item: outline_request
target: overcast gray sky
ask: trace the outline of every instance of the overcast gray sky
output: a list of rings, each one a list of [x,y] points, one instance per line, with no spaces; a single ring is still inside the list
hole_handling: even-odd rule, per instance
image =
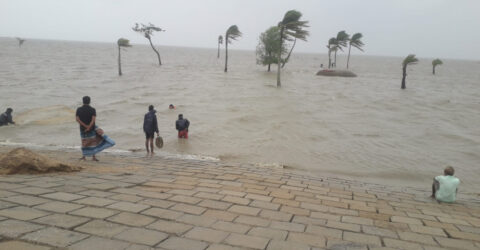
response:
[[[325,45],[330,37],[335,36],[338,31],[345,30],[350,34],[360,32],[364,34],[365,55],[404,56],[413,52],[419,57],[454,58],[480,60],[480,31],[480,0],[474,0],[281,0],[173,0],[169,1],[153,0],[0,0],[0,36],[68,40],[114,42],[121,37],[130,39],[132,43],[146,44],[148,40],[130,30],[135,22],[153,23],[167,31],[153,36],[154,44],[163,45],[216,48],[217,35],[223,34],[230,25],[236,24],[245,35],[230,47],[234,49],[254,50],[260,33],[279,22],[287,10],[295,9],[303,13],[303,19],[310,22],[308,42],[297,42],[296,51],[318,53],[326,53]]]

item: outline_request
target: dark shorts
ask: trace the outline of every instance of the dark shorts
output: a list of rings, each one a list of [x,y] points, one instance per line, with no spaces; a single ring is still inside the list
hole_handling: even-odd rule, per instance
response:
[[[155,132],[154,134],[154,132],[150,133],[145,132],[146,138],[147,139],[153,139],[154,137]]]

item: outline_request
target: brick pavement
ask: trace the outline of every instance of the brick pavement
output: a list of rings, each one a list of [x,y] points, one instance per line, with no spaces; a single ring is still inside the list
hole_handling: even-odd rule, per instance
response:
[[[428,198],[428,191],[371,184],[330,177],[316,177],[304,172],[277,168],[261,168],[250,165],[226,165],[222,163],[161,158],[142,158],[105,155],[100,163],[81,163],[87,168],[80,172],[56,174],[0,176],[0,249],[253,249],[463,249],[480,249],[480,205],[474,197],[454,204],[440,204]],[[67,161],[74,161],[76,154],[66,152],[62,157]]]

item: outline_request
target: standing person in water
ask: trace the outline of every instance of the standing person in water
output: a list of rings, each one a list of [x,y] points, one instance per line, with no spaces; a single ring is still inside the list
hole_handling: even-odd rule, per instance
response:
[[[82,144],[82,151],[83,157],[79,160],[85,160],[87,156],[92,156],[92,161],[98,161],[95,155],[100,152],[107,148],[114,146],[115,142],[103,133],[103,130],[97,127],[95,123],[96,121],[96,110],[90,106],[90,96],[83,96],[83,106],[79,107],[76,112],[76,120],[80,126],[80,133]]]
[[[179,114],[178,116],[178,120],[176,122],[176,128],[178,131],[178,138],[183,138],[188,139],[188,130],[190,123],[188,120],[183,118],[183,114]]]
[[[156,114],[155,115],[156,112],[153,105],[150,105],[148,108],[149,112],[145,114],[144,118],[143,129],[146,136],[146,139],[145,144],[147,152],[147,157],[149,154],[153,155],[154,153],[153,141],[155,131],[157,134],[157,136],[159,136],[159,132]],[[150,150],[149,152],[149,148],[150,146]]]
[[[432,197],[439,201],[444,202],[451,203],[455,202],[456,198],[456,194],[458,190],[458,185],[460,184],[460,180],[457,177],[453,176],[455,171],[453,167],[449,166],[444,169],[444,175],[436,176],[432,185]]]
[[[13,120],[12,115],[13,109],[11,108],[7,108],[6,112],[1,114],[0,117],[0,126],[2,126],[10,124],[15,124],[15,122]]]

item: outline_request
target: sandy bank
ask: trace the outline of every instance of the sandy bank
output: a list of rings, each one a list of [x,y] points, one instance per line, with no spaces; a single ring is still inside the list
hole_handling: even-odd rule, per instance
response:
[[[38,174],[42,173],[63,172],[68,172],[79,171],[81,168],[77,166],[62,163],[54,159],[47,157],[43,155],[24,148],[16,148],[4,154],[0,155],[0,174]]]
[[[319,71],[318,71],[316,75],[327,76],[348,77],[356,77],[357,75],[351,71],[347,70],[328,69],[324,69]]]

